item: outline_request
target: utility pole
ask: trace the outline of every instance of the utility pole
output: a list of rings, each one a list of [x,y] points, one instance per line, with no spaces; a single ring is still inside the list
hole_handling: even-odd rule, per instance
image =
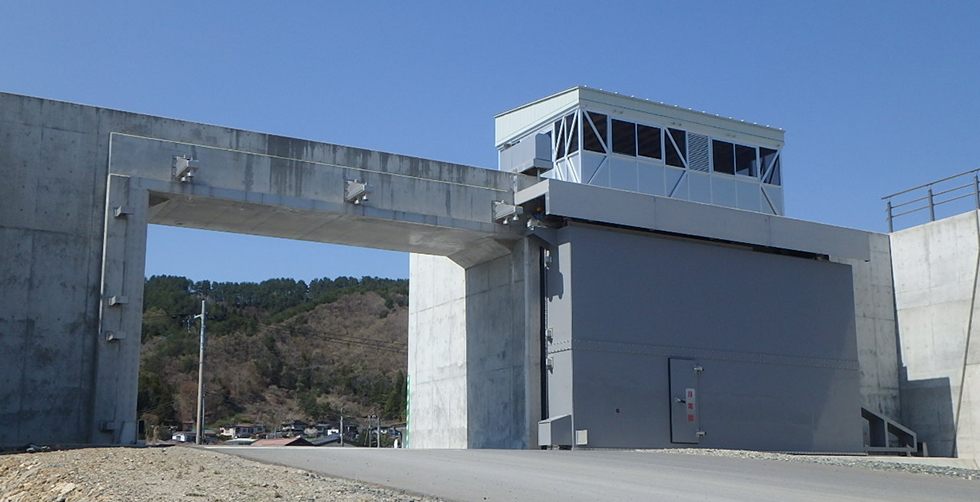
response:
[[[193,317],[200,318],[201,322],[200,336],[199,359],[198,391],[197,406],[197,421],[196,444],[201,445],[204,432],[204,366],[205,344],[205,333],[206,301],[202,299],[201,306],[201,314]]]
[[[376,447],[380,447],[380,417],[377,415],[370,415],[365,417],[369,420],[368,425],[369,423],[368,430],[368,443],[367,447],[370,447],[370,440],[371,436],[370,425],[374,418],[377,422],[376,435],[377,439]]]

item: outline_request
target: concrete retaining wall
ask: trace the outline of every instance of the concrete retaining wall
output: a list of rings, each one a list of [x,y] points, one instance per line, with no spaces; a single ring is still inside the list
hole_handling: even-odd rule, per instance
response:
[[[930,455],[980,459],[980,336],[977,274],[980,269],[980,235],[977,212],[973,211],[891,234],[891,247],[894,266],[895,292],[899,331],[901,335],[901,356],[905,372],[902,388],[903,422],[918,433],[919,440],[927,442]]]

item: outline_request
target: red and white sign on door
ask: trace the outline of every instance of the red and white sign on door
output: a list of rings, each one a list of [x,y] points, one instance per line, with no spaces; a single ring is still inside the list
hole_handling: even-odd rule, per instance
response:
[[[685,397],[687,420],[689,422],[696,422],[696,392],[694,388],[686,388]]]

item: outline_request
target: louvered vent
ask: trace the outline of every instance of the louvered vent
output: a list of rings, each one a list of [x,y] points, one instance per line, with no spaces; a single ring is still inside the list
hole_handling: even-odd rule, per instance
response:
[[[688,133],[688,165],[690,169],[705,172],[709,172],[709,141],[707,136],[692,133]]]

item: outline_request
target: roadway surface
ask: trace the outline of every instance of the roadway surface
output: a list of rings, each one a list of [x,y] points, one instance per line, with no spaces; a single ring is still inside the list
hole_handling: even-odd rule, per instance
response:
[[[674,501],[916,501],[931,500],[980,502],[980,481],[950,478],[915,473],[882,471],[807,463],[724,457],[628,451],[454,450],[414,450],[390,449],[238,446],[208,448],[262,462],[294,467],[334,477],[340,477],[461,502],[528,501],[548,502],[669,500]]]

